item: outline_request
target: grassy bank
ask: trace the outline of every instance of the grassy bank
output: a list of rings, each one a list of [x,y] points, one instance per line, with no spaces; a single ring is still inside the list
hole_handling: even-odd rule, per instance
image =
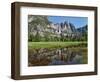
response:
[[[87,42],[28,42],[28,47],[31,48],[36,48],[34,49],[43,48],[59,48],[60,46],[60,48],[64,47],[75,46],[82,44],[87,44]]]

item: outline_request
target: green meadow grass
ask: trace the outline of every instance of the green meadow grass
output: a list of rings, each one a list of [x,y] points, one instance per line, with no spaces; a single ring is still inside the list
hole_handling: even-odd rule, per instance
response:
[[[34,49],[42,48],[59,48],[60,46],[60,48],[72,46],[76,46],[80,44],[86,44],[88,42],[28,42],[28,48],[36,48]]]

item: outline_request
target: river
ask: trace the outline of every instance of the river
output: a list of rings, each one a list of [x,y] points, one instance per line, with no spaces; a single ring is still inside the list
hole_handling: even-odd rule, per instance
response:
[[[80,48],[82,47],[75,47],[73,48],[53,48],[49,49],[45,48],[37,49],[29,49],[28,52],[28,66],[41,66],[56,65],[66,65],[81,64],[86,64],[87,62],[87,58],[88,60],[87,55],[87,48],[85,47]]]

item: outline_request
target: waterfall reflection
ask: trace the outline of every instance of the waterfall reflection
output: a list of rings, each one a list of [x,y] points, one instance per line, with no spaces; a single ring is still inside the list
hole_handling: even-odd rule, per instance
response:
[[[36,49],[32,50],[30,49],[28,54],[29,54],[28,58],[28,62],[29,66],[38,66],[53,65],[63,65],[78,64],[82,64],[83,62],[83,53],[82,49],[77,48],[73,49],[75,48],[65,48],[53,49],[49,49],[43,48],[45,49],[40,48],[42,49]]]

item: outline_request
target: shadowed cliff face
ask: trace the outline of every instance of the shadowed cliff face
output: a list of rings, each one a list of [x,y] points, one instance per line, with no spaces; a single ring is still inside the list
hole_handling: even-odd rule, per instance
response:
[[[83,33],[87,33],[88,29],[88,26],[86,24],[85,26],[78,28],[77,29],[78,32]]]
[[[37,49],[31,50],[30,48],[29,52],[28,61],[28,66],[40,66],[55,65],[68,65],[79,64],[83,64],[87,63],[87,48],[76,48],[78,49],[74,48],[62,48],[54,49],[40,48],[42,49]],[[86,61],[84,61],[85,58]]]

